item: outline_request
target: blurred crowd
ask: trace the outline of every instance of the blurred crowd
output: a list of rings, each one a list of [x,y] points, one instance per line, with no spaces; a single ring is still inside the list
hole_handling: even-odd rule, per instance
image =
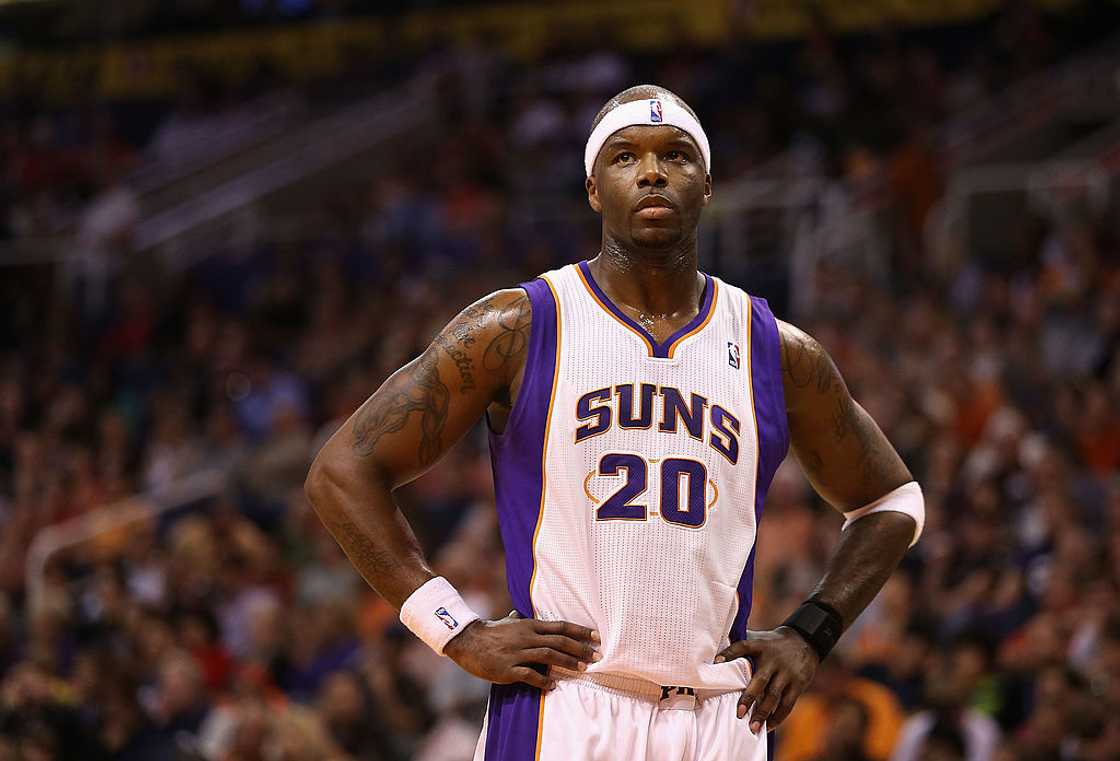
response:
[[[12,15],[14,25],[0,35],[18,35],[19,40],[47,44],[104,39],[144,38],[312,21],[325,21],[358,16],[387,15],[438,9],[469,4],[460,0],[116,0],[112,4],[95,6],[84,3],[76,3],[45,10],[26,8]],[[473,0],[473,4],[482,4],[486,0]]]
[[[750,44],[734,37],[719,49],[680,45],[666,51],[623,53],[612,47],[608,35],[578,38],[559,28],[540,59],[526,63],[483,36],[463,45],[435,42],[417,59],[380,60],[340,53],[347,63],[328,77],[296,82],[265,60],[239,64],[235,72],[196,62],[176,65],[174,93],[153,93],[123,101],[101,101],[92,90],[62,101],[27,73],[9,78],[0,107],[0,242],[77,234],[84,241],[119,237],[141,212],[144,180],[183,168],[228,144],[227,136],[251,129],[254,117],[276,110],[276,120],[331,105],[354,94],[401,83],[417,68],[443,63],[458,76],[446,95],[451,112],[443,116],[457,127],[442,146],[446,161],[432,163],[438,173],[466,173],[475,184],[495,185],[516,203],[530,188],[535,198],[571,200],[571,188],[583,182],[578,156],[589,124],[605,98],[638,81],[652,80],[686,96],[708,126],[718,179],[733,179],[783,154],[798,174],[867,175],[869,163],[921,146],[930,139],[927,130],[1025,76],[1100,39],[1115,25],[1115,15],[1086,2],[1078,12],[1053,17],[1020,0],[1009,0],[1001,12],[973,24],[914,30],[885,27],[850,37],[832,34],[824,17],[812,17],[807,40]],[[200,32],[229,26],[220,9],[232,12],[237,4],[190,1],[173,3],[139,0],[140,28],[159,28],[151,14],[167,13],[180,34],[183,14],[203,20]],[[91,36],[88,20],[75,26],[85,31],[83,45],[124,32]],[[113,17],[98,5],[75,4],[104,21]],[[739,3],[737,19],[750,19],[750,3]],[[924,168],[906,156],[911,174]],[[438,8],[436,0],[405,5]],[[23,34],[50,26],[40,21]],[[475,153],[455,143],[460,135]],[[262,3],[274,12],[280,4]]]
[[[49,264],[8,269],[0,288],[0,760],[95,759],[456,761],[472,757],[488,687],[421,645],[358,576],[307,505],[301,484],[321,442],[394,370],[416,355],[454,312],[485,293],[597,251],[596,219],[580,203],[580,145],[602,99],[640,77],[680,91],[702,116],[717,155],[716,186],[782,153],[807,172],[824,172],[845,192],[880,187],[873,200],[892,218],[893,264],[888,282],[823,259],[817,268],[810,313],[778,312],[823,341],[855,394],[895,444],[925,490],[929,520],[922,540],[830,658],[777,737],[777,761],[1110,761],[1120,758],[1120,243],[1113,221],[1082,209],[1066,216],[1008,220],[1028,231],[1015,258],[990,263],[966,257],[946,273],[919,234],[942,186],[937,151],[919,130],[1052,59],[1064,44],[1018,4],[984,28],[957,30],[952,56],[940,44],[888,33],[856,46],[821,33],[765,66],[752,51],[698,51],[643,60],[595,50],[557,56],[525,70],[478,50],[462,56],[472,75],[461,93],[462,129],[404,153],[363,186],[340,188],[311,204],[320,222],[281,236],[263,225],[176,269],[129,250],[129,214],[120,214],[100,240],[117,257],[103,298],[95,300]],[[431,473],[396,494],[432,562],[484,617],[510,611],[484,431],[470,433]],[[96,167],[116,165],[119,179],[150,150],[159,119],[143,139],[123,140],[100,116],[29,111],[27,121],[5,122],[5,230],[22,237],[30,205],[51,203],[68,183],[27,168],[58,163],[73,144],[81,201],[110,188]],[[777,474],[761,523],[752,629],[779,624],[818,579],[842,520],[813,495],[791,456]],[[138,493],[146,516],[52,555],[32,589],[26,564],[32,541],[50,527],[98,521],[108,506]],[[168,489],[194,474],[220,472],[222,488],[157,514]],[[566,198],[565,216],[542,217],[527,199]],[[776,305],[790,302],[785,292],[763,291]]]

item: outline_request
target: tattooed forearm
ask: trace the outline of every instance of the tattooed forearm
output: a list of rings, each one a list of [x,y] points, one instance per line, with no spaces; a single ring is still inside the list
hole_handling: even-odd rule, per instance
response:
[[[445,327],[420,356],[391,375],[318,452],[305,485],[308,500],[364,578],[396,608],[432,575],[408,522],[391,497],[394,490],[423,474],[489,410],[493,411],[495,401],[510,395],[527,348],[531,306],[524,289],[499,291],[464,310]]]
[[[434,348],[430,348],[396,379],[390,381],[398,388],[388,389],[371,397],[358,412],[353,425],[353,451],[361,457],[370,456],[383,435],[401,431],[412,413],[421,413],[421,439],[418,451],[418,464],[425,466],[435,461],[441,452],[441,436],[448,414],[449,390],[440,378],[438,370],[438,354]]]
[[[324,524],[366,582],[399,610],[405,599],[418,587],[434,575],[426,561],[420,545],[410,525],[396,509],[388,495],[381,497],[384,501],[378,504],[379,497],[375,495],[361,502],[357,510],[333,509],[324,496],[319,497],[317,511]]]

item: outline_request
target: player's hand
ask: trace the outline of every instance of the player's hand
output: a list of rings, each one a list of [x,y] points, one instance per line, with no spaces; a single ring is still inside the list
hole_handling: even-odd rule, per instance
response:
[[[797,700],[812,682],[819,662],[818,656],[802,636],[788,627],[781,626],[771,631],[748,631],[746,639],[733,643],[714,658],[716,663],[743,657],[750,657],[754,664],[751,681],[742,693],[737,710],[738,719],[746,716],[752,707],[750,730],[757,735],[765,722],[769,729],[773,729],[787,718]]]
[[[491,682],[502,684],[523,682],[542,689],[550,689],[554,685],[549,678],[531,666],[536,664],[560,666],[582,672],[588,663],[598,661],[601,657],[596,648],[600,641],[599,632],[568,622],[524,619],[514,610],[504,619],[492,621],[479,619],[473,622],[445,645],[444,653],[469,673]]]

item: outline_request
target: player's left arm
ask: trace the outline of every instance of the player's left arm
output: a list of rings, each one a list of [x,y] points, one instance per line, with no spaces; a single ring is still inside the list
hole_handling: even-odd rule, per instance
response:
[[[912,475],[874,420],[853,398],[831,358],[818,341],[793,326],[779,321],[783,381],[791,448],[816,492],[836,510],[846,514],[900,494],[912,505],[916,488]],[[877,594],[900,561],[916,534],[917,518],[889,507],[853,522],[843,531],[823,577],[809,599],[838,614],[841,631],[849,626]],[[750,729],[757,733],[764,721],[771,729],[784,720],[815,674],[819,657],[804,635],[785,625],[768,632],[748,632],[747,639],[731,645],[716,660],[750,656],[756,665],[751,681],[740,701],[740,718],[752,708]],[[822,610],[814,604],[813,614]]]

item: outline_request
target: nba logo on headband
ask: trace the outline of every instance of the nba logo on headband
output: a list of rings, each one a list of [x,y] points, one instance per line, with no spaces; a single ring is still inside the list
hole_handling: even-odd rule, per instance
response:
[[[593,128],[584,149],[584,165],[586,176],[591,177],[596,157],[606,141],[612,134],[628,126],[654,125],[673,126],[684,132],[696,142],[703,159],[703,168],[710,172],[711,156],[708,140],[699,122],[691,111],[671,99],[653,98],[642,98],[614,105]]]

